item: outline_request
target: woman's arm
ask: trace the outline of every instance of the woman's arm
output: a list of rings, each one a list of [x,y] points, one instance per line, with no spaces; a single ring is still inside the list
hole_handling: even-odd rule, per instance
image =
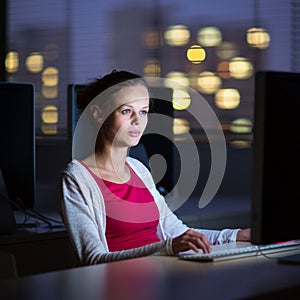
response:
[[[92,263],[92,264],[103,263],[122,260],[127,259],[141,257],[151,255],[155,253],[166,253],[167,255],[166,248],[166,241],[163,241],[151,244],[150,244],[136,248],[125,250],[113,252],[99,253],[98,254],[96,258]]]

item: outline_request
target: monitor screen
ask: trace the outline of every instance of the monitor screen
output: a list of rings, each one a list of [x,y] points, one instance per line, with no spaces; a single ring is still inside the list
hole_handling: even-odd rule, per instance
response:
[[[300,103],[299,88],[300,90],[300,74],[286,72],[264,71],[260,71],[256,73],[255,84],[255,107],[253,139],[253,173],[252,184],[253,188],[252,201],[252,215],[251,219],[252,235],[252,242],[256,244],[264,244],[291,240],[300,239],[300,225],[299,208],[300,192],[298,175],[300,168],[300,125],[299,121]]]
[[[0,99],[1,103],[0,116],[0,139],[1,143],[0,152],[0,167],[9,197],[11,201],[18,202],[27,208],[33,208],[35,200],[35,187],[36,181],[35,158],[35,121],[34,88],[33,84],[29,83],[22,83],[0,82]]]

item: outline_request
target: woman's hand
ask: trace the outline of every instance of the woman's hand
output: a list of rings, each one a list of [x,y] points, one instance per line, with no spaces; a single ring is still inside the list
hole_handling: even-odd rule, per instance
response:
[[[251,241],[251,230],[252,229],[249,228],[245,229],[239,230],[237,234],[236,241]]]
[[[191,229],[190,229],[186,231],[186,232],[179,236],[175,238],[173,238],[172,247],[175,254],[176,254],[183,251],[192,250],[199,253],[199,249],[202,249],[203,253],[207,253],[211,252],[211,246],[205,235]]]

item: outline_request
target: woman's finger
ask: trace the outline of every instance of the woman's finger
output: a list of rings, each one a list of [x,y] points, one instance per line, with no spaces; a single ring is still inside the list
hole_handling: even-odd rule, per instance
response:
[[[198,252],[198,249],[203,249],[201,250],[205,253],[209,253],[211,251],[211,247],[209,242],[204,235],[199,234],[201,235],[195,234],[197,235],[188,234],[184,239],[185,242],[189,248],[197,252]]]

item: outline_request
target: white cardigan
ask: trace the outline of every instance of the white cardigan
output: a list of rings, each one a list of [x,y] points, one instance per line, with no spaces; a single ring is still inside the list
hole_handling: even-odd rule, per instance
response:
[[[152,254],[156,252],[167,253],[166,248],[166,244],[170,245],[170,239],[177,237],[189,229],[168,207],[163,196],[157,190],[151,174],[143,164],[134,158],[128,157],[127,162],[141,179],[149,190],[153,197],[158,207],[160,215],[159,224],[157,230],[157,235],[161,242],[156,243],[128,250],[113,252],[109,252],[105,234],[106,228],[106,219],[104,201],[101,191],[93,177],[83,165],[77,160],[72,160],[63,172],[59,187],[59,198],[62,217],[74,248],[82,264],[94,264],[143,256]],[[204,234],[212,244],[219,244],[235,241],[238,229],[210,230],[194,229]]]

